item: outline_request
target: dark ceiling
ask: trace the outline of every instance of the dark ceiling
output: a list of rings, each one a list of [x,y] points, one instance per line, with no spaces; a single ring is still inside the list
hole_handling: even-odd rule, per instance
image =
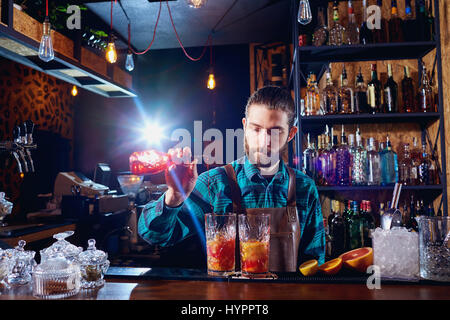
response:
[[[212,36],[213,45],[243,44],[252,42],[265,43],[275,41],[290,41],[290,0],[208,0],[204,6],[198,9],[189,7],[186,0],[174,0],[170,1],[162,1],[161,12],[154,42],[151,49],[159,49],[180,48],[170,18],[167,3],[170,8],[174,23],[183,46],[188,47],[204,46],[210,32],[214,29]],[[131,45],[138,50],[143,50],[147,48],[151,41],[161,2],[153,0],[123,0],[113,5],[113,25],[115,32],[120,34],[126,40],[128,36],[128,17],[131,22]],[[109,25],[111,5],[110,1],[81,1],[91,10]]]

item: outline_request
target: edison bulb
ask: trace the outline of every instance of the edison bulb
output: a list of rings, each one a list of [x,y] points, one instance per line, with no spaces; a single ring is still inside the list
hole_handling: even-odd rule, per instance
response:
[[[112,39],[108,44],[106,51],[106,60],[110,63],[115,63],[117,60],[117,54],[114,42]]]
[[[125,68],[129,71],[132,72],[130,71],[134,70],[135,65],[134,67],[134,65],[133,54],[129,51],[126,58]]]
[[[312,15],[310,5],[308,0],[300,0],[298,15],[298,21],[300,24],[305,25],[311,22],[312,20]]]
[[[77,87],[74,85],[71,91],[72,96],[76,96],[78,93]]]
[[[48,17],[46,17],[44,22],[43,25],[43,33],[40,44],[39,51],[38,55],[40,59],[46,62],[48,62],[54,59],[54,51],[52,43],[52,41],[50,33],[50,23]]]
[[[205,2],[206,4],[207,0],[187,0],[188,5],[193,8],[200,8],[205,5]]]
[[[214,74],[210,73],[209,76],[207,83],[207,87],[208,89],[212,90],[214,89],[216,85],[214,77]]]

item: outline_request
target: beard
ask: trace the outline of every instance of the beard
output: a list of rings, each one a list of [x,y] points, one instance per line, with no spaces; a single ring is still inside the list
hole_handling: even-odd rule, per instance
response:
[[[255,164],[256,167],[268,168],[275,164],[275,163],[281,159],[281,155],[286,151],[288,147],[288,143],[287,139],[277,153],[272,153],[271,149],[263,148],[250,148],[248,144],[246,136],[244,134],[244,150],[246,155],[252,164]]]

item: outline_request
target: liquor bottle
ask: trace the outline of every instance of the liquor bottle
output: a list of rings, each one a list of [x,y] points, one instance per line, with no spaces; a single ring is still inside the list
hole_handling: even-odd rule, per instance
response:
[[[345,43],[351,45],[360,43],[360,33],[358,25],[356,22],[356,20],[352,3],[352,1],[350,0],[348,2],[348,16],[349,20],[348,24],[346,28],[345,37]]]
[[[331,248],[332,246],[331,258],[335,258],[344,253],[346,249],[345,246],[345,234],[346,232],[344,218],[340,213],[339,206],[339,202],[334,199],[334,211],[335,213],[331,221],[330,227],[330,231],[332,242]]]
[[[343,70],[341,76],[340,87],[338,91],[338,109],[340,114],[349,114],[354,113],[354,95],[353,90],[352,88],[348,86],[348,82],[346,70],[344,64]]]
[[[381,17],[380,22],[380,29],[375,28],[372,32],[373,36],[373,42],[376,43],[387,43],[389,39],[388,38],[388,21],[383,17]],[[380,8],[380,9],[382,13],[381,7],[382,9],[382,0],[377,0],[377,4]]]
[[[408,66],[404,66],[404,77],[401,83],[402,85],[403,112],[407,112],[408,113],[412,112],[416,112],[414,87],[412,78],[410,77],[409,70]]]
[[[416,39],[416,20],[414,19],[413,12],[411,6],[411,0],[405,0],[405,18],[403,21],[403,34],[406,42],[407,41],[415,41]]]
[[[362,3],[363,13],[362,18],[363,16],[363,20],[360,29],[360,43],[366,45],[364,44],[369,44],[373,42],[373,39],[372,30],[369,29],[367,25],[367,0],[363,0]]]
[[[397,0],[392,0],[391,3],[391,18],[389,21],[389,38],[390,42],[402,42],[404,41],[403,28],[402,29],[403,22],[402,20],[398,15]]]
[[[398,112],[398,86],[396,82],[395,82],[393,78],[392,65],[388,63],[388,79],[384,87],[384,108],[383,108],[385,113],[394,113]]]
[[[361,70],[361,66],[358,74],[356,78],[355,91],[355,100],[354,104],[355,106],[355,113],[368,113],[369,109],[367,103],[368,99],[367,98],[367,86],[365,85],[363,76]]]
[[[372,78],[370,82],[368,84],[367,94],[368,104],[370,111],[371,114],[379,113],[381,109],[381,83],[378,79],[377,75],[377,71],[376,64],[372,64],[371,66],[372,74]]]
[[[352,185],[367,185],[367,151],[362,145],[362,141],[359,129],[356,132],[356,145],[352,151],[353,164],[352,169]]]
[[[347,203],[347,205],[343,212],[343,216],[345,231],[345,239],[344,243],[345,251],[351,250],[350,249],[351,246],[350,243],[351,236],[350,238],[349,222],[352,211],[352,200],[348,200]]]
[[[315,30],[313,34],[313,45],[316,46],[321,46],[326,44],[328,39],[328,29],[326,25],[325,26],[324,12],[324,8],[319,6],[318,11],[318,26]]]
[[[380,152],[381,168],[381,185],[392,185],[398,182],[398,167],[397,154],[392,150],[391,143],[387,135],[386,145],[385,149]]]
[[[375,142],[373,137],[371,137],[369,141],[369,149],[367,153],[367,164],[366,168],[367,174],[367,184],[370,185],[380,185],[381,181],[381,166],[380,155],[377,151],[375,146]]]
[[[419,167],[419,183],[422,185],[427,185],[431,184],[430,177],[430,172],[431,161],[426,150],[426,143],[422,143],[422,152],[421,161]]]
[[[324,158],[326,167],[325,166],[324,172],[325,176],[326,184],[330,186],[335,184],[336,168],[336,157],[335,150],[332,145],[330,137],[327,133],[325,136],[326,153],[325,151],[326,158],[325,159]]]
[[[433,90],[429,82],[429,81],[425,65],[423,65],[422,68],[422,79],[421,84],[419,88],[418,99],[418,111],[421,112],[434,112],[434,97]]]
[[[411,185],[418,185],[420,184],[419,173],[422,154],[421,151],[418,146],[418,139],[415,137],[413,137],[413,144],[412,148],[410,152],[411,160],[411,168],[410,175]]]
[[[310,177],[314,179],[315,175],[315,165],[316,151],[310,141],[310,133],[308,133],[307,136],[307,147],[303,153],[303,172]]]
[[[131,173],[135,175],[157,174],[167,169],[170,165],[172,163],[170,155],[153,149],[150,150],[135,152],[132,153],[129,158],[129,164]]]
[[[405,145],[404,143],[404,149],[403,156],[400,162],[399,167],[399,182],[403,184],[404,185],[412,185],[413,183],[411,178],[412,161],[410,154],[409,145],[407,142]]]
[[[326,72],[326,86],[322,92],[322,105],[324,110],[326,114],[336,114],[338,111],[338,93],[336,88],[333,83],[331,76],[331,71],[329,67]]]
[[[317,115],[321,114],[320,113],[320,95],[316,80],[316,75],[313,73],[311,73],[308,79],[307,89],[306,96],[307,94],[306,103],[306,116]]]
[[[435,215],[434,207],[433,207],[432,203],[429,203],[427,209],[427,216],[432,217],[436,216]]]
[[[334,1],[333,6],[333,25],[330,29],[329,34],[329,45],[336,45],[338,46],[343,44],[345,40],[344,39],[345,28],[340,24],[339,19],[338,1]]]
[[[317,185],[321,186],[325,185],[324,172],[324,168],[322,168],[326,165],[322,162],[324,158],[323,159],[323,155],[322,155],[324,151],[323,146],[323,137],[324,136],[320,135],[317,138],[317,143],[318,147],[317,150],[317,154],[315,163],[316,183]]]
[[[371,205],[370,201],[364,200],[362,202],[361,218],[362,230],[362,242],[361,246],[364,247],[372,247],[372,243],[370,235],[370,230],[374,230],[375,228],[375,220],[372,214]]]
[[[351,212],[348,219],[349,238],[350,250],[357,249],[355,248],[360,248],[362,244],[361,241],[361,220],[360,218],[358,202],[356,201],[352,201],[351,206]]]
[[[416,12],[417,12],[416,16],[417,30],[416,28],[417,36],[417,40],[420,41],[429,41],[430,39],[429,37],[431,33],[429,27],[428,18],[427,16],[425,4],[425,0],[416,0],[415,5],[416,3]]]
[[[349,149],[344,131],[344,127],[342,124],[341,138],[341,142],[337,150],[336,155],[336,184],[342,186],[346,186],[350,185],[351,181],[352,156]]]

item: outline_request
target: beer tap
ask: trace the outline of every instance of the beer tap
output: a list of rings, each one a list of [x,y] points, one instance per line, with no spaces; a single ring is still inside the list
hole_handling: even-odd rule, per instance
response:
[[[23,168],[27,173],[31,167],[31,172],[34,172],[34,165],[31,154],[31,149],[36,149],[37,145],[33,141],[32,133],[33,131],[34,125],[31,120],[27,120],[27,121],[13,128],[13,140],[5,141],[0,141],[0,152],[7,152],[11,154],[16,160],[19,173],[23,176]]]

